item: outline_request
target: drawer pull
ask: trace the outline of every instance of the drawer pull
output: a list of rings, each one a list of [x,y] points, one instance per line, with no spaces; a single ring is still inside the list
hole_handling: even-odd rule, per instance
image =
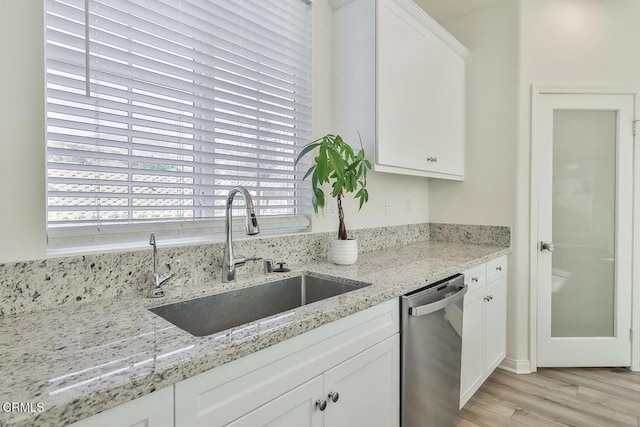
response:
[[[488,302],[492,300],[493,299],[493,295],[488,295],[490,296],[486,296],[485,295],[484,300]]]
[[[496,269],[496,271],[502,271],[502,266],[497,266]]]
[[[472,282],[478,282],[479,280],[480,279],[476,276],[471,278]]]

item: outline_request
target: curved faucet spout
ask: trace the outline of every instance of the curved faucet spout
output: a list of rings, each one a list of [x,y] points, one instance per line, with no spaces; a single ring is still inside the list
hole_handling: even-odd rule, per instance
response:
[[[245,230],[247,235],[258,235],[260,231],[251,196],[247,189],[241,186],[236,186],[228,193],[225,209],[226,213],[225,220],[225,245],[222,280],[224,282],[230,282],[235,281],[235,275],[236,267],[244,265],[247,260],[243,257],[236,258],[234,254],[232,236],[232,205],[235,195],[240,193],[245,201],[246,207],[246,219]]]
[[[231,214],[232,203],[236,194],[240,193],[245,201],[246,207],[246,222],[245,229],[247,235],[254,235],[259,234],[260,231],[251,196],[247,189],[241,186],[238,186],[231,189],[227,197],[226,208],[226,225],[225,229],[230,229],[232,224],[232,212]]]

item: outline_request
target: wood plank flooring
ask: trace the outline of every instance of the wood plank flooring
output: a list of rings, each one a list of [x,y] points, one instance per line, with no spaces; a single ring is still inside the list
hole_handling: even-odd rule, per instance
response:
[[[540,368],[537,373],[526,375],[516,375],[503,370],[497,369],[462,410],[458,427],[506,426],[548,427],[561,426],[592,427],[640,427],[640,372],[631,372],[622,368]]]

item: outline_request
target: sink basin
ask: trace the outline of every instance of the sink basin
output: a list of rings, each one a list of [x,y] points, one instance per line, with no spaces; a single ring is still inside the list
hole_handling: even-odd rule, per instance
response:
[[[348,283],[305,274],[250,287],[158,307],[149,310],[195,336],[205,336],[315,302],[364,287],[370,285],[363,283]]]

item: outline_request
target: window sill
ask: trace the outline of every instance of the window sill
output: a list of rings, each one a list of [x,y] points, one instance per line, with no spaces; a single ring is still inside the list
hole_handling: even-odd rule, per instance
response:
[[[174,247],[216,243],[224,241],[225,220],[215,220],[184,222],[161,222],[145,224],[127,225],[87,226],[68,228],[49,228],[48,233],[47,257],[57,257],[130,251],[149,248],[149,236],[152,231],[155,235],[159,246],[166,247]],[[261,233],[253,238],[308,232],[310,228],[310,220],[307,216],[285,217],[274,217],[259,217]],[[233,233],[238,241],[248,237],[244,235],[245,217],[233,217]]]

